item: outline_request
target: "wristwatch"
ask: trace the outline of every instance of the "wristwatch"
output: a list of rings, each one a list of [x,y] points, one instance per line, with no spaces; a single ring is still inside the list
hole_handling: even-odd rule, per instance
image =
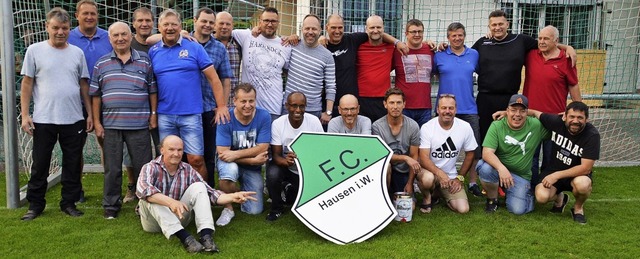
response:
[[[456,177],[460,182],[464,182],[465,179],[464,176],[460,175],[457,175]]]
[[[332,111],[331,110],[327,110],[329,111],[326,111],[326,114],[330,116],[332,115]]]

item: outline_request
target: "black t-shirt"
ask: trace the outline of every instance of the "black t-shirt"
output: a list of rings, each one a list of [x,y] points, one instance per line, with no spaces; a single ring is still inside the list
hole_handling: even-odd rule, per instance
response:
[[[528,35],[518,34],[508,34],[506,38],[500,41],[483,37],[476,41],[472,48],[478,51],[479,55],[478,67],[476,72],[478,73],[478,91],[483,93],[500,94],[516,94],[520,88],[522,68],[524,64],[526,56],[529,50],[537,48],[537,41]]]
[[[597,129],[591,123],[587,123],[582,132],[577,135],[571,135],[565,125],[565,123],[560,115],[543,113],[540,117],[543,126],[551,132],[551,141],[553,142],[551,152],[551,158],[549,166],[545,171],[550,172],[565,170],[581,164],[581,158],[596,160],[599,159],[600,143],[600,135]]]
[[[328,43],[326,48],[332,53],[335,62],[336,92],[335,105],[337,105],[341,97],[347,94],[352,94],[358,97],[359,95],[358,91],[357,68],[356,69],[357,61],[357,54],[359,46],[368,40],[368,35],[365,33],[345,33],[340,43],[336,45]]]
[[[148,53],[149,49],[150,49],[151,45],[146,45],[139,43],[134,36],[131,42],[131,47],[136,50],[146,52],[144,53]]]

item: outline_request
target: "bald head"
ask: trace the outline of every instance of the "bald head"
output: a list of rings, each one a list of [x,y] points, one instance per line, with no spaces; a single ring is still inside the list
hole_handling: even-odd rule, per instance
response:
[[[345,94],[339,101],[339,106],[343,107],[344,106],[357,106],[359,105],[358,100],[354,95],[350,94]]]
[[[218,13],[216,18],[214,27],[215,35],[216,39],[225,43],[231,40],[231,33],[233,29],[233,18],[231,14],[227,12],[223,11]]]
[[[175,135],[169,135],[162,139],[161,143],[161,147],[165,147],[175,144],[183,145],[183,142],[180,137],[179,137]]]
[[[382,38],[382,36],[384,32],[384,26],[383,21],[381,17],[376,15],[372,15],[374,16],[369,17],[366,22],[366,33],[368,34],[369,38],[369,43],[375,46],[375,45],[379,45],[383,43]]]
[[[233,18],[231,14],[229,12],[223,11],[221,12],[219,12],[216,14],[217,18],[223,17],[226,18],[231,19]]]

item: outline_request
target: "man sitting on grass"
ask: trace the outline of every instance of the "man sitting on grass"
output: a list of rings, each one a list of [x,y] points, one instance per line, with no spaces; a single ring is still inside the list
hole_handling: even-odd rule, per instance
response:
[[[183,141],[175,135],[170,135],[161,140],[161,156],[144,165],[138,179],[136,195],[140,198],[139,202],[141,223],[144,231],[151,232],[161,232],[168,238],[175,236],[179,238],[187,251],[191,253],[196,253],[201,251],[218,252],[218,248],[211,237],[214,231],[214,223],[211,208],[211,204],[225,205],[233,202],[238,203],[243,203],[249,200],[255,201],[255,192],[238,192],[227,194],[212,188],[203,180],[196,170],[187,163],[181,161],[183,154]],[[200,235],[199,242],[184,229],[190,222],[195,217],[196,228]]]

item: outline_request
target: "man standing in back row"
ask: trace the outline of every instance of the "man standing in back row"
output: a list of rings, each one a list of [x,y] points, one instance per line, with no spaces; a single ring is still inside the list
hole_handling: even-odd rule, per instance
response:
[[[320,45],[318,41],[321,31],[320,18],[309,13],[303,20],[302,26],[303,42],[293,47],[290,62],[290,68],[288,75],[285,91],[285,96],[292,92],[299,91],[305,94],[308,98],[307,107],[307,112],[316,116],[320,119],[323,124],[327,124],[331,118],[335,97],[336,88],[335,83],[335,69],[334,60],[330,52],[325,48]],[[326,108],[322,107],[323,102],[322,97],[324,91]]]
[[[185,150],[189,162],[201,175],[203,179],[207,180],[208,176],[204,161],[204,144],[202,128],[202,118],[203,100],[201,88],[201,77],[206,77],[212,90],[216,103],[216,111],[214,122],[223,124],[229,122],[229,114],[221,82],[211,60],[204,49],[200,44],[183,39],[180,34],[181,30],[181,20],[178,13],[172,9],[167,9],[159,15],[159,29],[163,39],[154,45],[149,51],[157,81],[158,89],[158,125],[161,139],[169,135],[178,135],[184,140]],[[157,111],[151,111],[153,115]]]
[[[478,110],[474,94],[474,77],[473,75],[477,68],[479,55],[477,51],[464,45],[466,34],[464,25],[455,21],[447,27],[447,37],[449,44],[448,48],[435,54],[434,61],[434,69],[439,78],[438,96],[445,93],[454,95],[456,99],[456,117],[461,119],[469,123],[472,129],[478,146],[474,152],[475,158],[468,175],[469,182],[468,189],[474,196],[481,197],[482,193],[477,183],[477,173],[475,169],[478,161],[481,157],[482,150],[480,136]]]
[[[151,116],[151,110],[157,110],[157,90],[150,59],[146,53],[131,49],[132,34],[128,25],[121,22],[116,22],[109,27],[109,37],[115,51],[102,57],[97,61],[90,87],[90,94],[93,98],[92,102],[94,122],[97,136],[104,139],[104,175],[103,206],[105,219],[112,219],[117,217],[121,207],[123,147],[125,143],[130,155],[133,169],[130,177],[135,183],[143,165],[152,159],[151,145],[149,139],[149,128],[157,128],[157,116]]]
[[[572,67],[571,62],[566,56],[564,51],[558,48],[559,32],[555,27],[548,25],[539,32],[538,39],[538,48],[530,51],[527,55],[525,66],[525,77],[523,93],[530,100],[530,109],[536,110],[546,113],[553,113],[558,114],[564,112],[567,101],[567,95],[568,93],[573,101],[580,101],[582,100],[578,83],[578,79],[576,67]],[[542,169],[544,170],[548,165],[551,160],[551,141],[543,141],[541,146],[543,151]],[[539,158],[540,145],[534,155],[532,169],[532,186],[539,184],[538,172],[539,174]]]
[[[76,208],[75,202],[79,199],[82,186],[81,181],[81,162],[83,143],[88,131],[94,130],[88,92],[89,85],[87,81],[89,77],[85,57],[80,49],[67,43],[71,23],[69,14],[62,8],[53,8],[47,14],[46,30],[49,36],[48,40],[30,45],[26,51],[21,73],[24,77],[21,84],[21,127],[28,134],[33,136],[33,141],[31,174],[28,184],[27,199],[30,204],[27,213],[22,216],[21,220],[32,220],[42,214],[46,206],[45,196],[47,189],[51,157],[56,141],[60,144],[63,153],[62,162],[61,195],[60,210],[73,217],[81,217],[84,213]],[[32,95],[34,100],[33,117],[28,114]],[[88,117],[84,120],[81,100],[84,100],[84,107]]]
[[[394,52],[393,59],[393,66],[396,76],[396,87],[407,94],[406,106],[403,113],[415,121],[421,126],[430,120],[432,115],[431,92],[431,81],[434,54],[429,45],[423,43],[424,25],[420,20],[412,19],[407,22],[405,32],[408,45],[410,50],[406,56],[398,52]]]
[[[281,40],[276,34],[280,21],[279,18],[278,10],[272,7],[266,7],[260,17],[260,35],[253,37],[251,30],[236,30],[232,31],[232,36],[238,42],[242,49],[242,82],[248,83],[255,87],[257,94],[257,106],[266,109],[271,115],[272,121],[278,118],[282,111],[283,97],[283,74],[289,67],[289,61],[291,54],[291,47],[281,45]]]
[[[382,18],[376,15],[368,17],[366,24],[366,30],[369,40],[360,46],[358,50],[357,62],[358,86],[362,115],[368,117],[371,121],[375,121],[385,116],[388,113],[383,104],[385,93],[391,86],[390,76],[395,46],[400,42],[396,40],[395,45],[383,42],[384,26]]]

